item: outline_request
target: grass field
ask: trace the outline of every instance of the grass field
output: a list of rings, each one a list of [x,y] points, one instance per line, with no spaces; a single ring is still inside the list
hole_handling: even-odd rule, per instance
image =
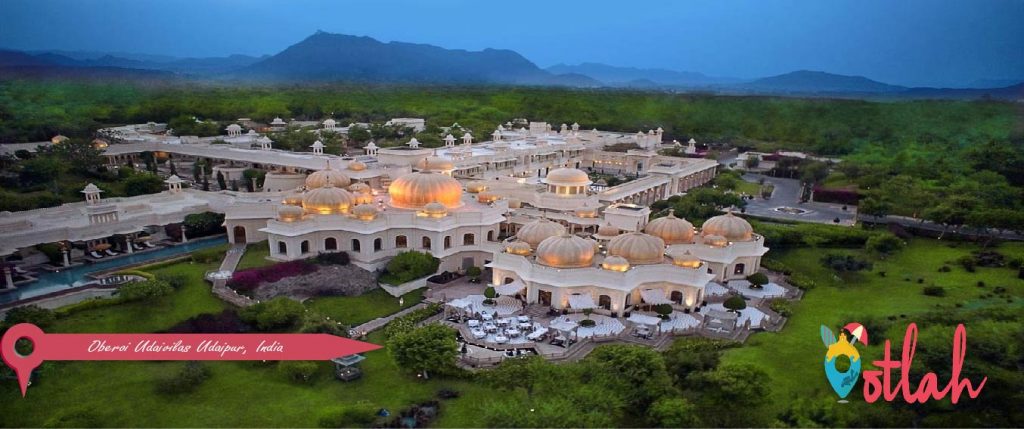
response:
[[[1012,306],[1024,309],[1024,280],[1016,279],[1016,270],[1005,268],[977,268],[976,273],[969,273],[954,263],[950,263],[951,271],[944,274],[938,271],[941,266],[967,254],[976,247],[963,244],[951,249],[949,242],[914,238],[909,246],[890,258],[874,262],[873,270],[844,278],[837,277],[818,262],[825,252],[862,253],[862,250],[801,249],[782,252],[774,251],[770,256],[781,261],[793,270],[815,280],[817,287],[807,292],[801,301],[794,304],[793,315],[781,333],[762,333],[751,336],[746,345],[726,352],[722,362],[747,362],[765,369],[771,377],[773,396],[770,400],[775,411],[780,411],[795,398],[835,398],[822,372],[822,365],[825,349],[819,334],[820,325],[824,324],[836,331],[845,324],[869,316],[884,318],[894,314],[904,322],[913,321],[915,315],[937,310],[948,312],[952,318],[961,308],[977,308],[987,306]],[[996,286],[1006,286],[1014,302],[1008,304],[1004,298],[982,299],[978,296]],[[1024,246],[1020,243],[1002,244],[998,250],[1009,258],[1024,256]],[[860,350],[868,362],[882,357],[881,342],[873,342],[870,347]],[[944,287],[947,294],[943,297],[926,296],[922,292],[923,287],[932,284]],[[902,326],[900,332],[889,335],[898,345],[902,340]],[[850,396],[851,402],[860,400],[861,393],[858,387]],[[977,281],[984,281],[987,289],[977,287]],[[894,344],[893,354],[899,356],[899,351]],[[886,277],[879,276],[878,271],[886,271]],[[923,284],[916,283],[918,278],[924,278]]]
[[[275,262],[267,259],[269,256],[269,243],[266,241],[247,245],[246,250],[237,267],[236,270],[242,270],[252,268],[256,268],[271,265]]]
[[[403,305],[399,307],[399,299],[392,296],[382,289],[375,289],[369,292],[356,296],[318,297],[305,301],[309,308],[314,309],[333,320],[337,320],[347,325],[355,325],[367,322],[376,318],[388,315],[417,304],[422,301],[424,289],[418,289],[408,293],[402,297]]]

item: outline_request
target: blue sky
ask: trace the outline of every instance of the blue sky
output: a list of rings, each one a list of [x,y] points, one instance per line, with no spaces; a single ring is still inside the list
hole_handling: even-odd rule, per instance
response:
[[[700,72],[711,75],[752,78],[806,69],[867,76],[884,82],[911,85],[964,85],[979,79],[1024,78],[1024,0],[672,0],[584,1],[389,0],[361,1],[339,0],[224,0],[220,1],[152,0],[1,0],[0,5],[0,47],[17,49],[53,49],[162,54],[177,56],[221,56],[236,53],[258,55],[275,53],[319,30],[369,36],[385,41],[404,41],[475,50],[491,47],[513,49],[543,67],[559,63],[598,62],[620,66],[653,67]]]

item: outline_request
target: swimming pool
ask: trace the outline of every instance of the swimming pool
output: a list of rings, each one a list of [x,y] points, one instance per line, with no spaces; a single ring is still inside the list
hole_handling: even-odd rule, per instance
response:
[[[196,239],[180,245],[167,247],[108,260],[101,260],[95,263],[81,265],[56,272],[44,272],[38,275],[38,280],[31,283],[20,285],[17,289],[0,292],[0,304],[5,304],[59,291],[65,289],[84,285],[92,281],[88,276],[92,273],[116,269],[122,267],[185,254],[198,250],[223,244],[227,242],[226,237],[219,237]]]

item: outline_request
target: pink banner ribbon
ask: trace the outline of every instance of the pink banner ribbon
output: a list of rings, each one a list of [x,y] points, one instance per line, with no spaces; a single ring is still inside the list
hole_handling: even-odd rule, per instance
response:
[[[11,327],[0,341],[0,353],[5,363],[16,372],[23,397],[26,393],[31,372],[44,361],[108,360],[136,361],[141,360],[167,361],[184,360],[327,360],[379,349],[378,345],[325,334],[47,334],[33,324],[23,323]],[[16,341],[24,338],[33,342],[33,352],[25,357],[15,350]]]

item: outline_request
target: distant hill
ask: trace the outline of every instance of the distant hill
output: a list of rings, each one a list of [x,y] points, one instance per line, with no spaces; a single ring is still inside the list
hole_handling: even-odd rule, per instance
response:
[[[546,68],[547,71],[558,74],[569,73],[576,73],[588,76],[611,86],[643,87],[652,86],[699,87],[737,82],[737,79],[730,78],[712,77],[696,72],[676,71],[664,69],[651,69],[613,66],[604,64],[587,62],[576,65],[559,64]]]
[[[869,79],[861,76],[851,76],[835,74],[825,72],[801,70],[780,75],[758,79],[753,81],[737,85],[740,88],[771,92],[796,93],[889,93],[898,92],[908,89],[904,87],[887,84]]]
[[[318,32],[279,53],[229,74],[232,78],[279,81],[349,81],[364,82],[504,84],[594,86],[600,84],[589,77],[574,74],[558,75],[543,70],[514,51],[493,49],[474,51],[447,49],[431,45],[396,42],[383,43],[373,38]]]

